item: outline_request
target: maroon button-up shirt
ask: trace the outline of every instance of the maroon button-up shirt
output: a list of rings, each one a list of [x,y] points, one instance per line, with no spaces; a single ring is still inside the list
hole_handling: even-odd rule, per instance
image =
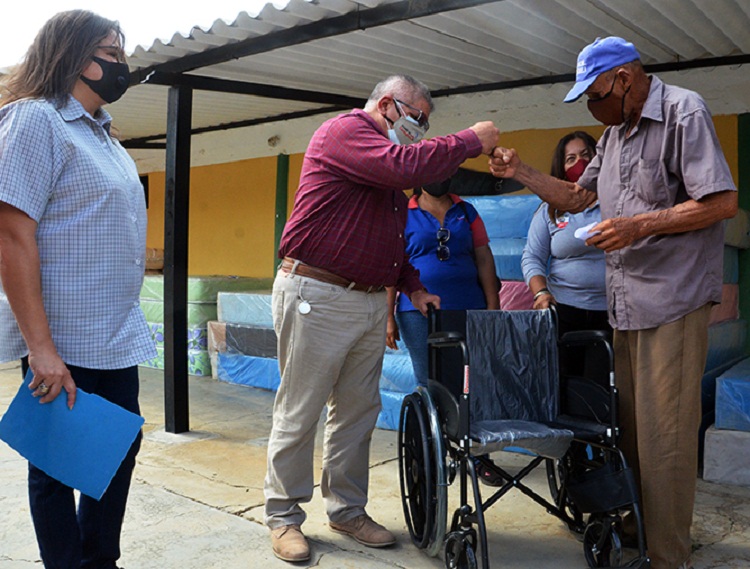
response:
[[[327,120],[313,135],[305,156],[294,206],[281,240],[279,257],[290,257],[366,286],[396,286],[408,295],[422,287],[416,270],[412,267],[405,252],[404,230],[406,225],[408,200],[402,190],[446,179],[454,173],[462,162],[481,153],[481,143],[473,131],[465,130],[453,135],[432,138],[413,145],[398,145],[391,143],[371,117],[361,109]]]

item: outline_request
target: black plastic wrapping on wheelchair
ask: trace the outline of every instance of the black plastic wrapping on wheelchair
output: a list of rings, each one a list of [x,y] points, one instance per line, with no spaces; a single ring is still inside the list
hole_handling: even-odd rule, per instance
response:
[[[633,471],[629,468],[616,468],[613,463],[609,462],[597,468],[570,477],[567,484],[567,492],[579,511],[583,513],[591,513],[612,511],[629,505],[637,501],[637,491]]]
[[[441,311],[437,313],[436,329],[444,331],[464,331],[470,362],[470,434],[474,454],[492,452],[510,447],[526,450],[545,457],[558,458],[564,455],[573,437],[573,431],[553,425],[558,415],[559,393],[557,338],[553,318],[549,311]],[[430,391],[439,409],[447,410],[449,416],[457,413],[457,404],[447,404],[448,392],[456,402],[461,398],[464,377],[460,358],[453,347],[436,351],[436,361],[432,364],[438,379],[430,382]],[[448,417],[448,422],[455,425],[457,419]]]

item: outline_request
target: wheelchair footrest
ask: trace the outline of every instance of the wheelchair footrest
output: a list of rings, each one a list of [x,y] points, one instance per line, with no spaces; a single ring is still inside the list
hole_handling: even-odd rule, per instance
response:
[[[486,420],[472,423],[470,429],[470,436],[474,444],[480,448],[473,448],[471,453],[476,455],[498,451],[512,446],[524,449],[538,455],[550,458],[561,458],[566,452],[573,438],[573,432],[567,429],[555,428],[537,422],[518,420]]]

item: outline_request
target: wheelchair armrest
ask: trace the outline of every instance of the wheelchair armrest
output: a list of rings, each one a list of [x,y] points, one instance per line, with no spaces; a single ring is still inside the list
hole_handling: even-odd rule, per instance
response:
[[[584,330],[580,331],[573,331],[565,333],[560,339],[559,343],[568,346],[585,346],[595,344],[599,342],[609,343],[608,335],[603,330]]]
[[[464,341],[464,336],[460,332],[452,331],[445,331],[443,332],[434,332],[429,335],[427,340],[429,345],[439,348],[444,347],[449,347],[460,346]]]

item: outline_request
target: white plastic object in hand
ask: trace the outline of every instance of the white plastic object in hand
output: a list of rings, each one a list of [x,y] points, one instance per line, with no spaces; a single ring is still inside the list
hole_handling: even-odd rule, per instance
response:
[[[599,231],[591,231],[592,228],[598,224],[598,222],[593,222],[585,226],[577,229],[574,231],[574,236],[585,241],[591,237],[602,232]]]

